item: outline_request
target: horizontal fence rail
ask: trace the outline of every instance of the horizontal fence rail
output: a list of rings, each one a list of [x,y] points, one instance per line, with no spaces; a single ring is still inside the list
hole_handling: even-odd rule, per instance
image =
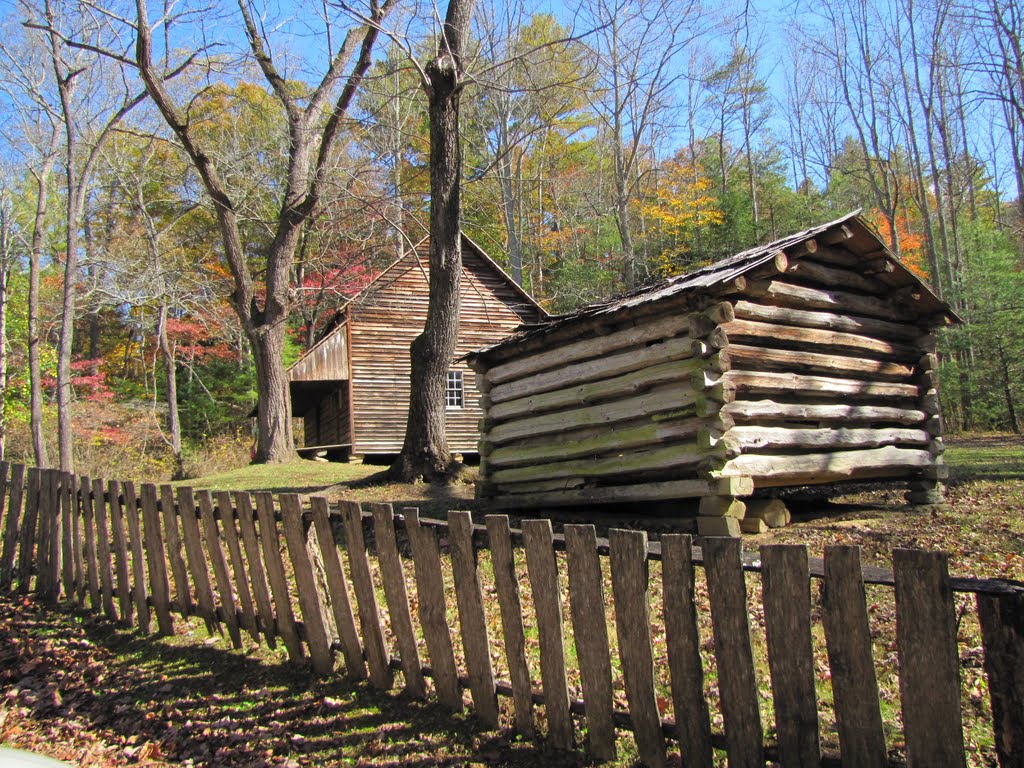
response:
[[[568,525],[557,535],[548,520],[526,520],[515,530],[504,515],[488,515],[484,525],[474,525],[469,512],[450,511],[447,522],[422,518],[414,508],[395,512],[389,504],[329,503],[317,496],[304,503],[296,494],[217,492],[94,479],[0,462],[0,588],[68,602],[147,633],[174,634],[183,620],[196,619],[240,649],[247,640],[283,647],[291,661],[311,664],[314,674],[330,675],[339,664],[347,676],[390,691],[400,675],[405,693],[461,711],[467,691],[475,714],[487,728],[507,723],[529,737],[538,732],[537,707],[544,707],[543,734],[555,748],[573,749],[583,732],[590,757],[602,762],[617,757],[617,730],[632,732],[640,761],[658,767],[678,748],[684,765],[709,766],[723,749],[731,766],[760,766],[770,759],[786,766],[847,766],[966,765],[957,625],[963,618],[956,594],[973,594],[991,705],[991,729],[1000,766],[1024,766],[1024,584],[1009,580],[950,578],[945,554],[897,549],[891,570],[862,566],[858,547],[826,546],[824,558],[810,558],[804,545],[770,545],[745,554],[738,539],[708,539],[698,548],[686,534],[665,534],[651,543],[643,531],[617,530],[600,539],[593,525]],[[902,731],[883,721],[867,588],[893,588]],[[823,749],[821,679],[828,678],[839,749]],[[814,644],[824,645],[829,669],[823,674],[815,658]],[[763,643],[755,643],[752,616],[763,626]]]

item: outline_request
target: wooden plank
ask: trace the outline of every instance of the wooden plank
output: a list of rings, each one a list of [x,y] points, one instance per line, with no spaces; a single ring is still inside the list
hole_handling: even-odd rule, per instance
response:
[[[241,624],[250,634],[254,641],[259,642],[259,629],[250,586],[241,548],[235,515],[230,493],[226,491],[217,491],[216,498],[220,521],[220,531],[227,546],[234,579],[230,586],[238,598],[241,609]]]
[[[550,520],[523,520],[522,527],[525,552],[535,611],[537,618],[541,674],[545,711],[549,730],[548,737],[555,748],[567,750],[573,747],[573,724],[570,710],[565,657],[561,593],[553,545],[553,535]]]
[[[33,564],[36,572],[35,591],[43,600],[48,599],[50,588],[50,571],[49,560],[51,540],[51,520],[50,513],[51,507],[50,470],[43,468],[40,472],[37,506],[38,513],[36,543],[36,555]]]
[[[859,546],[829,546],[825,548],[822,609],[842,761],[844,766],[863,767],[885,765],[887,755],[880,711],[877,681],[871,648],[871,640],[860,559]]]
[[[812,288],[793,284],[779,279],[760,284],[752,283],[747,287],[750,293],[774,304],[809,310],[828,310],[843,314],[863,315],[895,323],[908,322],[913,319],[912,309],[907,304],[901,305],[888,298],[880,298],[831,289]]]
[[[913,342],[922,332],[913,324],[901,325],[830,313],[814,312],[751,304],[741,301],[736,304],[737,319],[722,326],[731,339],[779,339],[803,345],[843,348],[914,360],[920,354]],[[890,338],[905,339],[891,342]]]
[[[519,592],[519,583],[511,539],[511,533],[508,516],[502,515],[488,515],[485,520],[487,528],[492,567],[501,616],[504,645],[511,683],[516,729],[525,736],[532,737],[534,733],[532,687],[531,677],[525,654],[525,638],[522,609]]]
[[[643,472],[676,470],[698,464],[706,458],[709,452],[697,446],[696,441],[681,443],[653,449],[624,452],[606,456],[523,466],[497,470],[490,473],[490,479],[497,484],[523,482],[552,479],[610,477],[635,474]]]
[[[333,669],[333,655],[326,622],[326,609],[318,588],[307,546],[307,538],[301,503],[297,494],[288,493],[279,495],[282,518],[282,526],[292,564],[306,636],[314,671],[319,675],[329,675]]]
[[[476,556],[473,546],[471,513],[464,511],[450,511],[448,517],[452,564],[461,632],[471,691],[476,712],[482,723],[488,728],[496,728],[498,724],[498,709],[494,676],[490,658],[490,646],[484,609],[482,588],[477,570]]]
[[[694,373],[704,369],[705,363],[701,360],[688,359],[671,361],[633,371],[621,375],[580,384],[570,380],[567,387],[494,404],[487,409],[487,417],[496,421],[589,405],[600,401],[620,398],[624,395],[631,395],[662,385],[686,379]]]
[[[62,565],[62,580],[65,599],[72,600],[76,589],[76,575],[74,557],[74,533],[72,512],[76,493],[76,485],[74,475],[70,473],[61,473],[60,480],[61,529]]]
[[[599,357],[618,350],[645,345],[650,342],[658,341],[686,333],[689,326],[687,316],[671,315],[667,317],[609,333],[602,334],[576,342],[561,345],[556,349],[534,354],[492,367],[485,375],[490,384],[497,385],[546,370],[593,357]]]
[[[742,369],[760,371],[773,369],[831,376],[848,376],[865,377],[871,380],[895,381],[899,382],[912,378],[914,371],[914,365],[893,361],[879,360],[867,357],[843,355],[833,352],[813,352],[806,349],[794,350],[775,349],[764,346],[729,344],[729,354],[733,369]]]
[[[948,556],[943,553],[896,548],[893,553],[895,585],[897,647],[899,658],[899,679],[908,766],[966,766],[960,699],[959,657],[954,622],[954,604],[948,576]]]
[[[397,543],[394,524],[394,513],[391,504],[367,504],[366,508],[373,516],[378,560],[392,631],[396,636],[405,683],[405,691],[415,698],[425,698],[426,690],[408,598],[405,573]]]
[[[677,738],[681,748],[683,764],[697,768],[710,768],[713,764],[713,752],[709,711],[704,692],[704,679],[694,591],[695,587],[693,556],[691,537],[686,534],[662,534],[661,543],[665,630]]]
[[[234,648],[242,648],[242,642],[238,619],[238,613],[234,599],[231,581],[216,520],[212,496],[208,490],[199,490],[197,499],[204,530],[207,550],[213,570],[223,616]],[[228,523],[234,523],[229,516]]]
[[[130,480],[121,483],[124,500],[123,508],[127,523],[132,565],[132,595],[135,606],[135,615],[140,629],[147,635],[150,631],[151,621],[143,539],[139,504],[134,483]]]
[[[262,550],[264,564],[274,603],[276,632],[282,637],[290,660],[297,661],[304,657],[304,652],[297,629],[281,553],[281,547],[275,517],[273,494],[266,492],[257,492],[255,496],[257,513],[259,524],[259,538]]]
[[[821,756],[811,625],[811,599],[808,554],[805,545],[772,545],[760,547],[762,566],[762,588],[768,658],[771,677],[780,760],[786,766],[820,766]]]
[[[728,537],[708,537],[703,540],[703,552],[711,612],[721,703],[730,768],[750,766],[764,766],[763,735],[747,610],[746,588],[741,559],[742,551],[740,539]]]
[[[11,586],[23,513],[23,500],[26,469],[24,464],[12,464],[10,470],[9,494],[6,514],[4,519],[3,550],[0,559],[0,588],[8,590]]]
[[[203,619],[207,630],[211,634],[219,628],[207,561],[202,545],[194,493],[192,487],[180,486],[177,493],[178,508],[185,551],[192,584],[194,588],[200,615]]]
[[[356,599],[364,647],[369,668],[370,681],[377,688],[387,690],[393,686],[393,676],[389,665],[390,659],[385,645],[380,612],[371,573],[362,523],[362,515],[358,503],[341,501],[340,508],[345,530],[349,567]]]
[[[359,643],[359,633],[356,629],[355,616],[352,612],[352,599],[349,593],[348,580],[342,567],[331,523],[327,501],[323,496],[315,496],[310,499],[317,541],[323,561],[327,582],[327,588],[331,594],[331,607],[334,617],[334,624],[341,639],[341,650],[345,657],[345,674],[355,680],[366,680],[366,663],[363,659],[363,650]]]
[[[107,487],[108,494],[109,524],[114,548],[116,580],[116,592],[118,599],[118,613],[122,622],[128,625],[132,624],[133,608],[131,596],[130,570],[127,538],[124,514],[121,497],[121,487],[119,482],[110,480]]]
[[[9,480],[11,463],[4,461],[0,461],[0,532],[5,531],[8,508],[7,501],[7,496],[9,488]],[[0,533],[0,544],[2,544],[2,533]],[[2,551],[2,546],[0,546],[0,551]]]
[[[639,756],[645,765],[657,767],[665,765],[665,745],[654,687],[653,652],[649,611],[649,604],[646,532],[615,529],[609,532],[610,560],[619,650],[631,718]]]
[[[73,475],[69,480],[72,491],[72,542],[75,576],[75,597],[78,605],[84,606],[87,593],[87,579],[84,549],[84,512],[88,493],[83,494],[81,488],[78,476]]]
[[[97,542],[97,562],[99,570],[101,589],[101,597],[104,614],[111,620],[117,620],[117,615],[114,603],[113,567],[107,503],[105,498],[106,484],[102,479],[94,479],[92,483],[93,505]]]
[[[35,562],[36,541],[39,510],[39,501],[41,478],[39,469],[31,466],[27,473],[27,495],[21,527],[18,551],[18,591],[23,594],[28,592]]]
[[[791,396],[820,396],[827,393],[833,398],[837,395],[847,395],[865,398],[901,398],[907,400],[916,400],[919,396],[919,389],[916,384],[893,382],[872,381],[833,376],[811,375],[786,372],[760,372],[733,370],[724,374],[725,380],[735,385],[739,392],[764,393]],[[735,399],[744,399],[738,395]]]
[[[626,501],[644,501],[668,499],[696,498],[719,493],[717,480],[692,479],[694,480],[663,481],[630,485],[572,489],[563,491],[511,494],[511,489],[501,488],[510,494],[499,496],[490,502],[494,507],[533,507],[545,504],[560,505],[576,505],[606,503]],[[735,493],[739,495],[750,495],[754,484],[747,479],[738,476],[727,479],[742,481]]]
[[[616,742],[613,718],[613,694],[609,639],[605,611],[606,604],[600,560],[597,549],[596,531],[594,525],[565,525],[564,530],[566,550],[570,608],[585,707],[589,752],[598,761],[610,761],[616,757]]]
[[[162,518],[163,522],[167,556],[175,586],[174,592],[182,616],[187,619],[193,611],[192,599],[183,552],[183,544],[180,532],[173,487],[165,484],[160,487]]]
[[[85,565],[88,591],[91,610],[99,612],[102,608],[102,593],[100,582],[98,552],[96,528],[96,501],[93,497],[91,480],[85,476],[81,476],[79,485],[82,498],[83,510],[83,525],[85,533]]]
[[[408,508],[403,510],[413,555],[419,616],[426,642],[438,698],[441,703],[456,711],[463,711],[463,701],[447,617],[445,593],[438,542],[434,530],[420,525],[418,509]]]
[[[250,494],[236,491],[235,496],[238,513],[239,528],[241,533],[258,617],[265,638],[269,647],[275,648],[277,632],[271,598],[258,537],[254,521],[254,513]]]
[[[883,448],[797,455],[763,455],[759,454],[741,455],[729,461],[722,469],[723,476],[735,475],[754,478],[757,488],[794,484],[826,483],[840,480],[876,477],[905,476],[907,469],[921,469],[934,464],[934,458],[927,449],[906,449],[893,446],[887,446]]]
[[[977,605],[985,654],[985,665],[991,702],[996,749],[1002,768],[1024,768],[1024,622],[1020,621],[1024,613],[1024,594],[998,596],[977,594]]]
[[[174,630],[170,607],[170,591],[167,568],[166,554],[162,538],[156,486],[145,482],[141,488],[141,504],[146,558],[149,574],[149,583],[153,599],[153,608],[157,618],[159,634],[167,636],[172,635]]]
[[[804,404],[779,403],[769,399],[750,401],[738,400],[723,406],[723,413],[737,420],[744,419],[758,422],[762,424],[766,421],[806,421],[811,422],[834,421],[847,425],[853,422],[878,422],[911,425],[923,424],[929,417],[922,409],[883,406],[853,405],[838,403]]]
[[[552,370],[492,387],[487,393],[492,403],[496,404],[559,389],[569,384],[574,384],[621,375],[670,361],[689,358],[691,354],[691,341],[686,335],[627,350],[619,354],[602,356],[572,365],[565,365]]]

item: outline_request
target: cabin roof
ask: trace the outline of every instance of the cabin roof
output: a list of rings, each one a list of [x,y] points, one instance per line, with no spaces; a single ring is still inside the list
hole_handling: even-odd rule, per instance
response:
[[[383,269],[364,285],[360,291],[347,299],[338,306],[331,324],[311,348],[305,351],[287,370],[288,374],[301,362],[309,356],[330,338],[344,328],[346,320],[344,315],[347,308],[371,296],[374,288],[393,270],[411,255],[421,261],[425,251],[429,246],[429,235],[416,243],[411,250],[407,252]],[[463,249],[467,246],[488,267],[506,283],[523,301],[536,310],[541,318],[545,318],[549,315],[530,294],[513,280],[511,276],[474,241],[465,234],[461,233]]]
[[[682,274],[592,303],[562,315],[552,315],[539,323],[521,326],[515,333],[494,345],[467,355],[470,360],[489,357],[491,353],[504,351],[527,340],[541,338],[563,328],[567,333],[575,325],[583,326],[587,323],[675,297],[690,295],[712,294],[718,289],[726,288],[732,281],[773,260],[776,255],[845,225],[854,235],[847,246],[856,252],[871,253],[873,258],[885,258],[892,262],[904,285],[912,285],[920,289],[926,314],[944,316],[955,323],[961,321],[948,305],[936,296],[924,281],[912,272],[897,258],[860,217],[859,209],[837,219],[793,234],[764,245],[760,245]]]

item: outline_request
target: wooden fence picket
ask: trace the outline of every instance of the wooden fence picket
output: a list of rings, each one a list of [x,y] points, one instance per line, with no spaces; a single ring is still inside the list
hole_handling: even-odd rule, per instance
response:
[[[630,714],[640,759],[648,766],[664,766],[666,757],[664,740],[654,686],[653,650],[649,612],[649,591],[647,557],[647,534],[642,531],[613,529],[609,533],[610,558],[618,644]]]
[[[47,515],[49,519],[49,541],[47,563],[48,570],[47,589],[47,599],[53,603],[59,599],[61,588],[60,578],[62,562],[62,527],[61,506],[62,475],[59,470],[49,470],[47,479],[49,488]]]
[[[21,526],[18,550],[18,591],[23,594],[29,591],[34,562],[39,511],[39,502],[41,479],[41,469],[30,467],[27,474],[27,497]]]
[[[346,665],[346,673],[350,678],[358,680],[366,679],[367,672],[352,606],[352,601],[348,581],[343,571],[333,528],[329,516],[329,505],[325,497],[312,497],[311,502],[312,515],[328,588],[331,596],[331,605],[335,626],[338,632]]]
[[[380,611],[372,578],[365,542],[360,506],[354,502],[341,501],[340,506],[346,537],[346,548],[365,650],[368,664],[370,681],[376,687],[383,690],[391,689],[393,683],[393,674],[389,663],[390,659],[385,645]]]
[[[132,582],[131,591],[135,609],[134,614],[139,627],[147,635],[151,630],[151,618],[149,602],[149,590],[146,570],[140,510],[134,482],[125,480],[121,485],[124,501],[122,509],[127,521],[129,543],[131,554],[131,566]]]
[[[233,504],[229,491],[217,491],[216,498],[220,521],[220,531],[228,548],[228,553],[234,578],[231,584],[238,599],[241,611],[241,624],[250,634],[254,641],[259,642],[259,630],[247,571],[243,558]]]
[[[6,521],[8,510],[7,499],[9,488],[9,481],[11,464],[6,461],[0,461],[0,551],[2,551],[2,533],[6,527]]]
[[[37,516],[36,553],[33,564],[36,574],[35,591],[42,599],[48,599],[50,591],[50,571],[51,521],[50,516],[51,504],[50,469],[40,469],[39,488],[37,500]]]
[[[92,481],[93,507],[97,541],[97,560],[100,577],[102,606],[105,615],[112,620],[117,620],[113,597],[113,564],[108,517],[108,509],[105,497],[106,483],[101,479],[96,479]]]
[[[893,567],[895,579],[896,622],[902,716],[909,765],[941,765],[953,768],[966,766],[960,699],[959,655],[956,642],[953,599],[948,574],[948,558],[945,554],[903,549],[893,551]]]
[[[184,619],[188,619],[193,612],[192,596],[183,551],[183,543],[178,522],[177,506],[173,487],[165,484],[160,486],[160,505],[167,559],[170,566],[170,572],[174,582],[174,594],[178,604],[179,611]]]
[[[880,710],[877,680],[873,659],[859,547],[849,546],[827,546],[824,557],[823,618],[843,768],[866,768],[884,765],[887,755]]]
[[[274,604],[277,630],[285,644],[290,660],[295,661],[304,658],[304,650],[298,634],[287,581],[284,570],[280,543],[274,511],[273,495],[267,492],[259,492],[255,494],[257,514],[259,523],[259,535],[267,576],[269,581]]]
[[[548,723],[548,738],[557,749],[572,749],[574,739],[572,718],[570,710],[565,655],[561,593],[553,545],[553,534],[550,521],[545,519],[523,520],[522,527],[528,572],[536,615],[540,648],[540,663],[545,712]]]
[[[584,700],[589,749],[592,756],[601,761],[613,760],[616,755],[616,741],[613,718],[613,690],[609,638],[605,613],[606,606],[600,560],[597,549],[596,532],[594,525],[565,525],[564,532],[567,554],[567,569],[570,608]]]
[[[476,555],[472,540],[473,528],[471,513],[464,511],[451,511],[448,517],[449,533],[453,574],[463,646],[475,711],[483,724],[491,729],[498,726],[498,707],[494,675],[490,655],[490,646],[484,609],[482,586],[477,569]]]
[[[309,553],[301,503],[297,494],[280,494],[279,499],[282,517],[282,526],[293,569],[300,606],[314,670],[318,675],[329,675],[333,668],[333,654],[326,621],[326,607],[320,594]]]
[[[88,592],[91,610],[98,612],[102,610],[102,592],[100,583],[98,549],[96,527],[96,517],[95,500],[92,495],[91,486],[91,480],[84,475],[80,481],[80,487],[83,503],[83,523],[85,534],[85,562]]]
[[[85,552],[85,538],[84,525],[86,498],[88,492],[83,494],[80,479],[77,475],[72,475],[69,479],[72,492],[72,544],[74,567],[76,576],[74,586],[75,590],[74,601],[80,606],[84,607],[88,590],[88,579]]]
[[[239,527],[242,537],[250,579],[258,617],[267,644],[272,648],[276,648],[276,629],[270,591],[263,563],[261,548],[255,526],[253,505],[250,494],[238,491],[235,496],[237,506]]]
[[[434,683],[439,701],[444,705],[456,711],[463,711],[463,702],[450,631],[447,620],[445,594],[438,541],[434,530],[420,524],[418,509],[408,508],[403,510],[413,555],[420,623],[422,627],[432,670]]]
[[[757,682],[755,677],[750,630],[747,614],[746,589],[741,560],[741,541],[737,538],[710,537],[704,539],[703,553],[707,579],[721,701],[729,765],[736,768],[764,765],[762,724],[760,717]]]
[[[7,510],[4,520],[2,556],[0,554],[0,589],[9,589],[12,584],[23,513],[23,502],[26,468],[24,464],[13,464],[10,468],[10,477]]]
[[[1011,595],[977,595],[977,608],[981,626],[986,670],[988,680],[993,719],[994,740],[1000,766],[1004,768],[1024,768],[1024,620],[1024,594],[1018,593]]]
[[[485,520],[488,531],[489,545],[502,624],[505,653],[511,680],[514,714],[517,730],[529,738],[534,734],[532,688],[531,677],[525,654],[525,636],[517,576],[508,515],[488,515]]]
[[[214,575],[224,622],[227,626],[230,639],[234,648],[242,648],[242,641],[238,618],[238,614],[234,600],[232,586],[217,524],[211,495],[208,490],[199,490],[197,494],[197,499],[206,539],[206,548]],[[214,603],[214,616],[218,615]]]
[[[109,523],[115,558],[116,586],[119,614],[123,623],[131,625],[133,614],[133,604],[131,598],[130,570],[127,538],[120,483],[111,479],[107,485]]]
[[[75,476],[70,473],[60,473],[60,499],[62,566],[62,572],[63,592],[66,600],[72,600],[74,596],[76,587],[76,578],[74,548],[73,509],[76,493]]]
[[[190,581],[194,588],[199,615],[203,618],[207,630],[210,634],[219,629],[207,558],[203,550],[194,492],[191,487],[180,486],[177,493],[177,506]]]
[[[166,554],[161,529],[156,486],[146,482],[141,488],[141,503],[144,531],[145,551],[148,568],[150,589],[153,600],[153,608],[157,618],[159,634],[167,636],[173,635],[174,629],[170,606],[170,589],[168,575]]]
[[[408,598],[406,576],[397,544],[393,507],[389,504],[371,504],[365,506],[373,516],[376,549],[392,630],[397,641],[405,684],[405,692],[415,698],[425,698],[426,690]]]
[[[683,764],[697,768],[711,768],[713,761],[709,707],[704,692],[704,672],[702,664],[695,595],[695,581],[691,535],[683,534],[664,534],[661,538],[664,615],[671,688],[677,738],[680,744]]]
[[[775,704],[775,732],[779,742],[779,757],[785,766],[821,766],[821,742],[818,733],[818,700],[814,683],[814,650],[811,643],[811,579],[806,545],[779,545],[761,547],[761,586],[765,631],[768,648],[768,665],[772,679],[772,694]]]

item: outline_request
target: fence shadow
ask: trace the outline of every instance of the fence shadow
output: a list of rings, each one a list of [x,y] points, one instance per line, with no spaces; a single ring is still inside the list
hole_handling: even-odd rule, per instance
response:
[[[381,693],[366,684],[352,683],[339,676],[320,680],[285,660],[257,658],[202,643],[158,640],[68,608],[47,608],[35,603],[15,607],[5,599],[1,601],[4,630],[0,632],[0,678],[8,688],[23,690],[37,720],[56,722],[86,721],[91,729],[113,734],[113,743],[155,744],[143,756],[207,765],[251,767],[308,764],[450,766],[482,761],[493,766],[580,765],[579,757],[558,753],[538,743],[515,741],[511,731],[485,732],[472,715],[457,715],[435,702],[419,702],[402,695]],[[44,696],[33,690],[34,681],[41,681]]]

